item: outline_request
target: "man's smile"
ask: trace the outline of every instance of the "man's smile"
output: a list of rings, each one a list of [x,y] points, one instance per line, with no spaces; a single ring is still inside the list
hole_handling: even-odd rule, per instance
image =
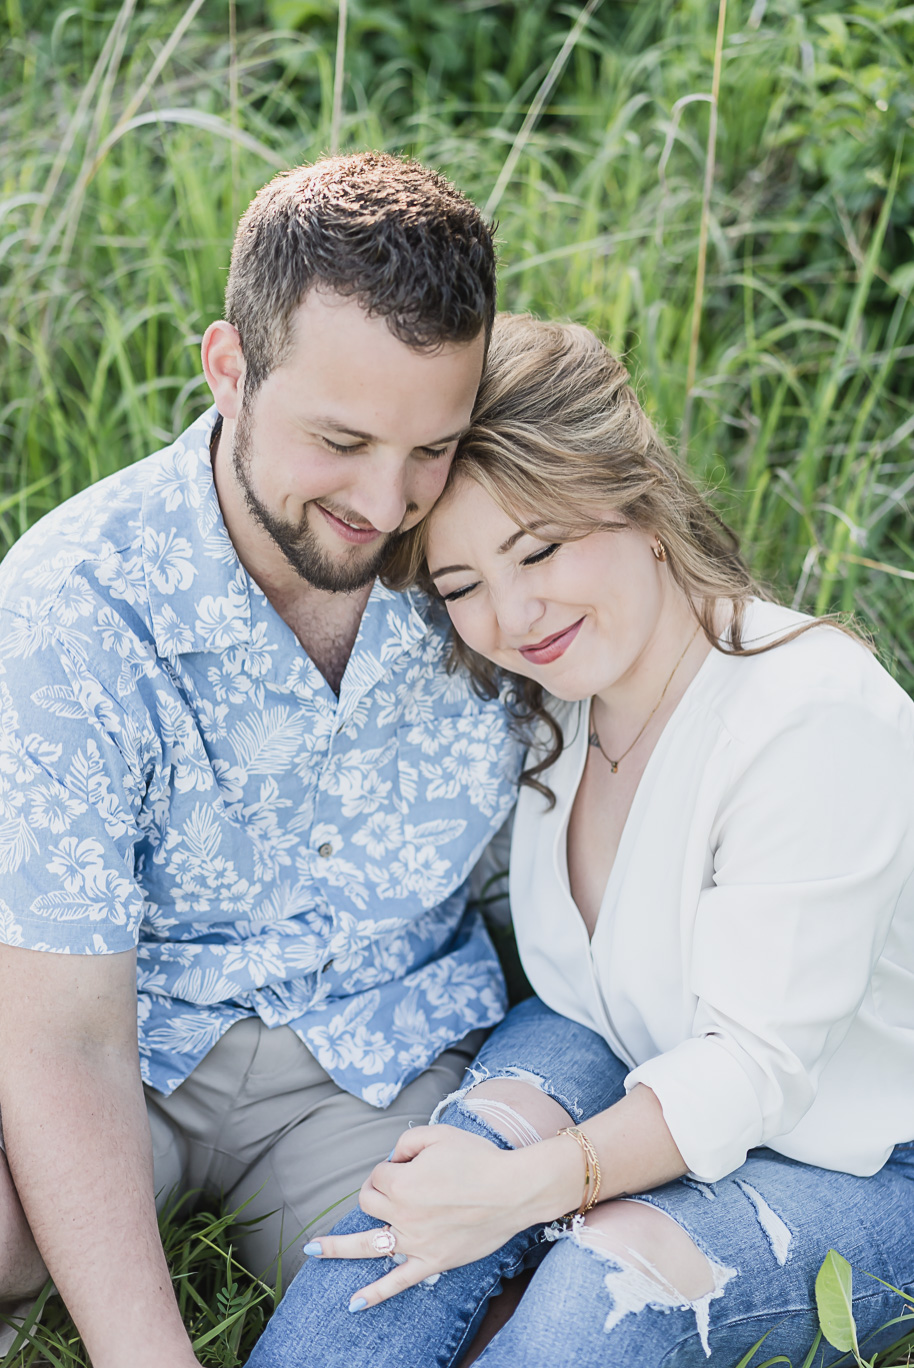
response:
[[[351,544],[360,545],[366,544],[383,535],[378,529],[369,524],[365,526],[354,525],[332,513],[319,502],[315,501],[318,509],[328,523],[338,535]]]

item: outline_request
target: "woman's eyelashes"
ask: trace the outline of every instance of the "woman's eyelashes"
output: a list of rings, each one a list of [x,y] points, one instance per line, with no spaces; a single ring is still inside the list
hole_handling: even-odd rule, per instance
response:
[[[526,567],[541,564],[552,557],[559,548],[562,543],[552,543],[545,546],[540,550],[521,560],[520,565]],[[440,595],[445,603],[453,603],[465,597],[479,585],[477,581],[448,593]]]
[[[547,560],[553,556],[559,548],[560,543],[552,543],[547,545],[540,550],[523,559],[521,565],[528,566],[538,564]]]
[[[467,596],[472,590],[476,588],[478,581],[446,594],[441,595],[442,600],[446,603],[453,603]]]

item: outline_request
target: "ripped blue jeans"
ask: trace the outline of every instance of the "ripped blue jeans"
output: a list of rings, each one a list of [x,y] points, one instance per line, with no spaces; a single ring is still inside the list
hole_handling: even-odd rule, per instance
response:
[[[854,1309],[862,1352],[867,1357],[914,1329],[913,1321],[879,1331],[902,1312],[902,1303],[877,1278],[914,1293],[914,1143],[899,1145],[878,1175],[860,1178],[795,1162],[767,1149],[753,1150],[740,1170],[711,1185],[680,1179],[638,1197],[679,1223],[707,1258],[713,1274],[713,1290],[694,1302],[685,1301],[632,1261],[608,1254],[578,1232],[538,1227],[521,1232],[497,1252],[367,1310],[350,1315],[347,1304],[355,1291],[380,1275],[378,1261],[306,1260],[248,1361],[254,1368],[457,1368],[472,1342],[490,1299],[525,1266],[536,1270],[514,1314],[477,1359],[480,1368],[700,1368],[734,1368],[757,1341],[765,1339],[750,1360],[753,1367],[774,1360],[801,1368],[816,1338],[815,1276],[829,1248],[838,1249],[854,1267]],[[485,1043],[461,1090],[440,1107],[434,1119],[471,1131],[507,1149],[512,1145],[485,1119],[486,1109],[466,1105],[464,1092],[482,1078],[515,1077],[535,1082],[580,1122],[620,1099],[627,1068],[596,1034],[530,999],[513,1009]],[[356,1208],[337,1224],[336,1233],[364,1230],[380,1224]],[[853,1362],[823,1341],[809,1367]]]

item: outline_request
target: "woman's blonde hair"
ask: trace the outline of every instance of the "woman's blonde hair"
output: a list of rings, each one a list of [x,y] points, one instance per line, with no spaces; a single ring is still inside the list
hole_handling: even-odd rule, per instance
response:
[[[728,654],[754,655],[795,637],[816,624],[807,622],[767,645],[748,648],[741,642],[745,608],[752,596],[765,596],[740,555],[738,539],[688,477],[639,404],[624,366],[586,327],[540,321],[528,315],[500,314],[496,319],[489,354],[470,428],[461,440],[447,486],[462,478],[474,479],[512,519],[527,530],[546,520],[550,540],[576,539],[608,526],[607,512],[621,515],[625,523],[657,536],[665,548],[669,573],[685,596],[712,647]],[[524,774],[522,781],[548,793],[537,777],[561,754],[561,731],[545,705],[544,690],[532,680],[516,677],[511,704],[518,719],[544,721],[554,741],[542,761]],[[427,520],[406,534],[398,544],[383,576],[388,586],[401,589],[417,583],[435,598],[425,562]],[[469,669],[479,692],[494,697],[504,682],[503,673],[453,635],[452,658]],[[714,623],[722,600],[731,604],[727,636],[722,640]]]

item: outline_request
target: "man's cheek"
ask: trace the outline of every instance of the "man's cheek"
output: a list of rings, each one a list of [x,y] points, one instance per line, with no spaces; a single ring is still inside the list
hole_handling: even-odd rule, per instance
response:
[[[451,463],[451,458],[442,458],[429,464],[429,468],[423,471],[421,478],[417,483],[416,488],[412,501],[416,503],[423,514],[431,508],[443,492],[447,479]]]

